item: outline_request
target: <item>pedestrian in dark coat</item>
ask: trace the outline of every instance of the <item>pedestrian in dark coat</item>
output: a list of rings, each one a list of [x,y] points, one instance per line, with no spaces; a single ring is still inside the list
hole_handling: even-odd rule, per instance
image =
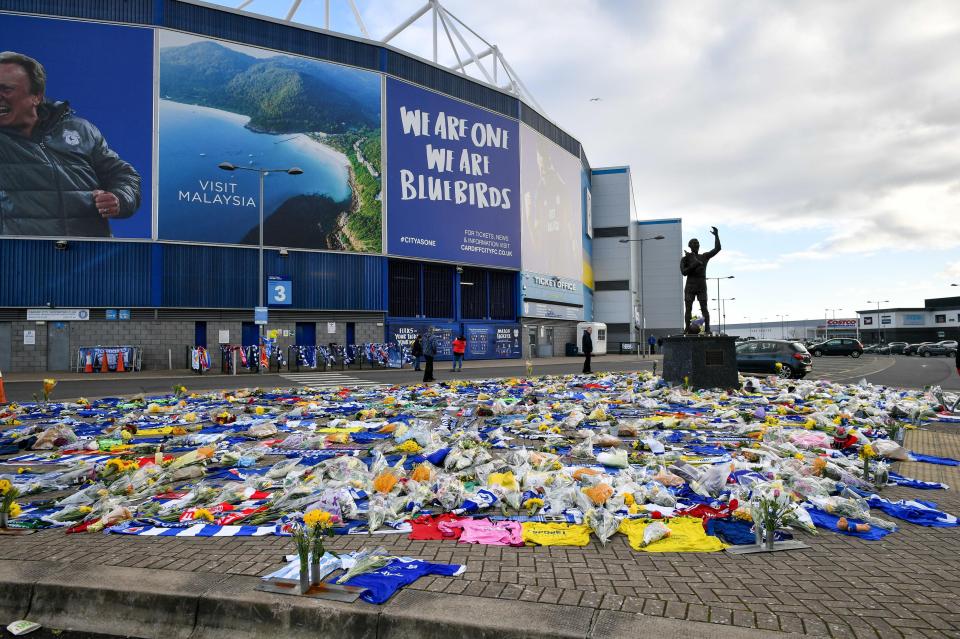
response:
[[[411,354],[414,358],[414,371],[421,371],[421,360],[423,357],[423,345],[421,336],[417,335],[411,347]]]
[[[435,381],[433,375],[434,361],[437,351],[436,337],[431,329],[426,335],[423,342],[423,354],[425,361],[423,382],[427,383]]]
[[[586,374],[591,373],[591,360],[593,349],[593,344],[591,335],[592,333],[592,327],[587,327],[583,334],[581,342],[581,349],[585,357],[583,368],[582,372]]]

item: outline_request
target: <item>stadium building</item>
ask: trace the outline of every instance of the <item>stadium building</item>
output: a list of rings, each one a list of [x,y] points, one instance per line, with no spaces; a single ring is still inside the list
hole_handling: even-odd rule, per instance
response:
[[[592,170],[580,142],[544,116],[494,46],[451,69],[380,42],[195,1],[58,2],[51,0],[0,0],[4,49],[39,61],[47,79],[38,123],[28,136],[0,129],[0,371],[63,371],[85,367],[87,356],[126,355],[126,368],[187,368],[197,345],[208,349],[213,367],[221,367],[221,354],[239,352],[243,359],[265,337],[272,351],[290,357],[295,346],[408,343],[428,327],[440,332],[441,360],[450,356],[450,340],[460,333],[468,339],[467,360],[562,355],[581,321],[609,322],[618,341],[639,341],[641,329],[680,330],[679,220],[640,221],[635,214],[630,186],[608,169]],[[507,79],[469,77],[462,68],[492,53]],[[658,230],[669,227],[668,242],[623,243]],[[442,24],[453,17],[433,2]]]

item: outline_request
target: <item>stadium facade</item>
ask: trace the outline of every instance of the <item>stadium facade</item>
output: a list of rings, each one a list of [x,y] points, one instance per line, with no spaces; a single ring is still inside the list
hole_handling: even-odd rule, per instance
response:
[[[45,67],[47,101],[68,101],[73,115],[50,124],[39,166],[54,170],[37,185],[38,168],[0,172],[0,192],[48,190],[60,194],[59,204],[33,210],[24,200],[0,198],[0,371],[69,370],[79,365],[83,348],[136,345],[144,368],[187,367],[190,348],[204,345],[218,367],[221,347],[256,345],[263,322],[255,322],[262,249],[267,333],[281,352],[291,345],[408,342],[428,326],[440,331],[447,354],[451,337],[463,333],[468,341],[467,360],[562,354],[579,321],[611,321],[623,341],[637,340],[637,247],[611,242],[610,227],[625,227],[629,239],[640,227],[629,193],[603,169],[592,170],[581,143],[515,95],[377,42],[189,1],[62,2],[51,0],[0,0],[5,49],[34,58]],[[679,258],[671,253],[667,268],[647,261],[645,315],[667,331],[681,324]],[[134,195],[97,225],[72,225],[64,221],[99,214],[94,193],[113,189],[93,167],[114,153]],[[628,262],[626,311],[596,292],[595,267],[623,248]],[[88,173],[102,182],[81,193],[64,198],[64,178],[79,181]],[[600,201],[604,219],[623,218],[595,237],[592,211]],[[679,220],[670,220],[670,248],[680,239]],[[0,131],[0,154],[19,142]],[[87,134],[104,142],[88,151],[79,140]]]

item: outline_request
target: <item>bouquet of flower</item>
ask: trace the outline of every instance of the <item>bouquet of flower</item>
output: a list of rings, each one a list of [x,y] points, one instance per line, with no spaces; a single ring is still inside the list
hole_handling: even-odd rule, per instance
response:
[[[641,543],[641,547],[646,547],[655,542],[670,536],[671,532],[669,528],[661,521],[653,521],[645,527],[643,534],[643,538]]]
[[[394,558],[387,554],[384,548],[380,547],[373,550],[360,550],[354,557],[354,563],[344,574],[336,580],[336,584],[342,584],[355,576],[377,570],[387,565]]]
[[[0,480],[0,528],[6,528],[7,524],[8,518],[17,518],[21,513],[21,509],[19,505],[15,500],[20,494],[18,489],[14,486],[10,480],[4,478]]]
[[[788,493],[778,487],[758,487],[754,489],[751,505],[751,516],[757,529],[764,534],[768,542],[772,541],[774,531],[785,524],[784,520],[793,509],[793,503]]]
[[[53,390],[57,384],[57,380],[49,378],[43,380],[40,399],[38,400],[37,395],[33,396],[35,401],[40,401],[43,403],[48,403]]]

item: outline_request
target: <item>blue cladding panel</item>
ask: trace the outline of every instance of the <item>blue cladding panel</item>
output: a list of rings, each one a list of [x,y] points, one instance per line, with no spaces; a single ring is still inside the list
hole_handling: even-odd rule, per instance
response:
[[[4,10],[79,18],[142,24],[151,24],[154,14],[154,0],[0,0],[0,10]]]
[[[244,248],[163,244],[163,307],[250,308],[257,304],[258,250]],[[275,249],[267,249],[264,255],[264,276],[279,276],[293,281],[293,303],[290,309],[314,309],[382,311],[382,272],[386,260],[377,256],[292,251],[283,259]]]
[[[43,305],[50,302],[57,306],[120,306],[141,307],[150,306],[150,245],[146,243],[114,242],[88,242],[69,240],[67,250],[57,250],[53,240],[32,240],[4,239],[0,242],[0,306],[18,307]]]
[[[398,77],[497,112],[515,118],[519,118],[519,103],[517,99],[470,80],[461,75],[434,67],[430,65],[395,52],[388,50],[385,71]]]
[[[375,70],[379,69],[379,46],[373,45],[302,29],[292,26],[219,11],[205,7],[178,2],[174,0],[165,0],[164,26],[214,37],[241,42],[252,45],[281,50]]]
[[[581,156],[581,147],[578,141],[541,115],[532,108],[524,104],[520,103],[520,120],[525,123],[578,158]]]

